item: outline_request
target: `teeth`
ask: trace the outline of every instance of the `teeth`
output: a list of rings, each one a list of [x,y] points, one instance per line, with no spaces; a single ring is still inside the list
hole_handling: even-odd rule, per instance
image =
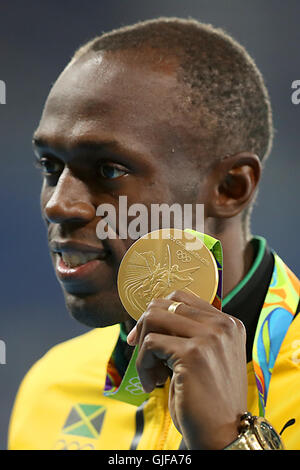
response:
[[[67,266],[72,267],[76,267],[83,264],[87,263],[89,261],[99,258],[99,254],[94,253],[70,252],[62,252],[61,255],[64,262]]]

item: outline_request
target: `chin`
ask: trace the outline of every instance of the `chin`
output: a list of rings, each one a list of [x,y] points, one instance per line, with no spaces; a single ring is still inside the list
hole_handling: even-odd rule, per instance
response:
[[[103,296],[89,295],[76,295],[68,293],[64,293],[66,306],[71,316],[80,323],[92,328],[106,327],[126,321],[130,318],[118,298],[117,299],[110,295],[107,299]]]

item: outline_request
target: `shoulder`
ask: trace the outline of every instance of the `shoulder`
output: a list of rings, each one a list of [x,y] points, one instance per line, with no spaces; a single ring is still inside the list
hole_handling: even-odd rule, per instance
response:
[[[106,361],[106,356],[110,356],[118,336],[119,332],[119,324],[112,327],[100,328],[93,329],[89,332],[56,345],[53,347],[35,363],[27,373],[22,382],[21,387],[25,387],[26,383],[34,384],[35,382],[42,383],[43,379],[48,382],[53,380],[58,381],[62,378],[65,380],[67,375],[76,371],[87,369],[87,366],[90,372],[92,366],[97,368]]]
[[[102,386],[105,381],[106,371],[106,366],[117,340],[120,329],[118,324],[111,327],[94,329],[84,334],[61,343],[53,347],[32,366],[26,374],[19,387],[13,408],[10,421],[10,438],[27,419],[36,410],[37,406],[47,406],[54,396],[55,400],[63,394],[69,394],[82,385],[91,384],[96,387]]]

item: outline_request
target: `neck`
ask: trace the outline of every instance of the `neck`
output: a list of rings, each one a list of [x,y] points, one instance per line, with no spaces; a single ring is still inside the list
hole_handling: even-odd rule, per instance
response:
[[[240,220],[227,219],[226,223],[222,223],[222,228],[219,223],[217,224],[209,224],[215,226],[208,233],[221,241],[223,252],[223,297],[225,297],[245,276],[251,267],[254,259],[254,252],[252,244],[250,242],[252,237],[250,233],[246,235],[245,234]]]

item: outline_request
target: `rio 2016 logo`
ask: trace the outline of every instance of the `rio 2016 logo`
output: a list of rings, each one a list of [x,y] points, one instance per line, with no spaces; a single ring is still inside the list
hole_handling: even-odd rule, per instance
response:
[[[126,391],[134,395],[139,395],[144,393],[139,377],[134,377],[129,380],[129,384],[131,384],[126,387]]]

